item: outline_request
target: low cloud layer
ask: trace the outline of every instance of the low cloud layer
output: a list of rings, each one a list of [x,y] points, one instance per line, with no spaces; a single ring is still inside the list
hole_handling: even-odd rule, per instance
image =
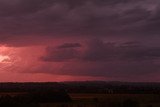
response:
[[[63,65],[58,73],[58,74],[79,75],[98,76],[102,76],[108,78],[110,77],[115,78],[122,78],[126,80],[130,78],[139,78],[148,75],[159,73],[160,69],[159,63],[160,59],[160,47],[152,47],[143,45],[137,42],[133,42],[117,43],[106,43],[100,40],[92,40],[88,42],[80,45],[82,47],[72,47],[58,48],[65,45],[66,44],[75,44],[75,43],[66,43],[56,47],[50,47],[46,48],[46,54],[39,59],[42,61],[52,63],[60,63]],[[55,73],[52,70],[47,73]],[[80,44],[81,43],[77,43],[76,44]]]
[[[128,61],[137,61],[135,62],[142,61],[146,61],[150,60],[150,61],[159,59],[160,57],[160,47],[156,47],[148,46],[143,45],[137,42],[133,42],[117,43],[111,43],[113,42],[107,43],[102,42],[104,41],[99,40],[95,39],[97,40],[92,40],[88,42],[84,45],[85,44],[81,45],[80,43],[65,43],[59,46],[55,47],[51,47],[51,46],[46,48],[46,56],[44,56],[43,55],[42,60],[51,62],[60,61],[76,60],[83,61],[92,61],[90,62],[103,61],[107,62],[110,61],[119,61],[123,60]]]

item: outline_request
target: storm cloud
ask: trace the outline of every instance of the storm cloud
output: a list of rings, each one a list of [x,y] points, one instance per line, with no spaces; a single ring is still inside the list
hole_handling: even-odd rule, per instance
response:
[[[66,43],[59,46],[53,47],[48,47],[47,46],[45,55],[40,58],[41,61],[52,63],[60,63],[64,66],[61,67],[59,72],[55,72],[58,74],[76,75],[89,76],[96,76],[94,77],[100,76],[108,78],[118,78],[122,79],[127,80],[135,78],[141,78],[141,79],[146,76],[159,73],[160,68],[159,63],[160,65],[160,47],[156,47],[148,46],[142,44],[138,42],[132,41],[121,43],[104,42],[104,41],[96,39],[93,40],[86,42],[88,43],[81,44],[81,47],[66,47],[65,49],[61,48],[57,48],[67,44],[74,44],[72,43]],[[48,74],[49,73],[55,73],[54,70],[49,70]],[[79,44],[81,43],[76,43]]]
[[[60,75],[79,76],[103,77],[112,80],[129,80],[133,81],[136,80],[143,81],[142,76],[146,82],[146,80],[160,81],[158,76],[160,73],[160,20],[160,0],[80,0],[7,0],[0,0],[0,55],[10,57],[13,63],[0,63],[0,68],[4,72],[11,72],[15,71],[19,73],[30,73],[34,74],[39,73],[53,75]],[[150,76],[157,76],[155,80]]]
[[[34,38],[39,38],[43,39],[47,37],[51,38],[58,37],[71,37],[75,36],[80,37],[78,36],[85,37],[110,37],[121,38],[125,37],[138,39],[136,38],[150,37],[159,35],[159,10],[160,12],[159,4],[159,0],[129,0],[131,1],[123,0],[90,0],[81,1],[67,0],[46,0],[48,1],[40,0],[0,0],[0,35],[1,33],[0,40],[1,44],[12,44],[12,42],[17,40],[17,38],[24,42],[23,38],[27,38],[31,36]]]
[[[65,61],[69,59],[75,59],[81,61],[103,61],[118,61],[122,60],[131,61],[137,61],[156,60],[159,58],[160,58],[160,47],[156,47],[148,46],[143,45],[137,42],[133,42],[117,43],[108,42],[106,43],[101,40],[100,40],[95,39],[88,42],[84,45],[85,44],[81,45],[80,43],[65,43],[59,46],[55,47],[51,47],[51,46],[46,48],[46,55],[41,58],[43,59],[44,57],[44,61],[58,61],[55,59],[60,59],[60,61]]]

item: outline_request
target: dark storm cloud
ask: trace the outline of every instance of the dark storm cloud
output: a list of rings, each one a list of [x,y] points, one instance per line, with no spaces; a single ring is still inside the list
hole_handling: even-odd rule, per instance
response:
[[[64,44],[55,48],[53,47],[47,47],[46,50],[47,53],[46,56],[42,56],[40,59],[44,61],[53,62],[60,62],[72,60],[73,58],[77,58],[78,54],[79,54],[77,50],[73,49],[76,47],[77,47],[77,45],[70,43],[68,44]],[[77,42],[76,44],[78,44]]]
[[[140,37],[148,36],[150,37],[155,35],[159,35],[159,12],[160,10],[159,5],[159,0],[116,0],[86,0],[82,1],[68,0],[25,0],[0,0],[0,32],[1,36],[0,37],[1,43],[7,43],[8,40],[12,45],[12,40],[22,39],[20,40],[24,42],[23,37],[25,36],[34,35],[33,39],[34,38],[39,38],[41,35],[43,38],[47,37],[51,37],[49,38],[60,36],[62,37],[67,36],[103,37],[108,37],[112,36],[124,38],[127,37]]]
[[[119,43],[104,43],[103,41],[99,40],[92,40],[85,45],[87,46],[82,47],[82,45],[78,43],[66,43],[59,46],[57,48],[53,47],[47,47],[46,50],[46,56],[42,57],[46,60],[44,61],[53,61],[54,63],[54,58],[56,62],[60,57],[60,61],[66,61],[69,59],[74,59],[82,61],[118,61],[122,60],[129,61],[140,61],[153,60],[159,58],[160,58],[160,47],[151,47],[143,45],[137,42],[128,42],[117,44]],[[82,49],[85,48],[87,49]]]
[[[81,47],[81,44],[77,43],[66,43],[60,46],[57,47],[59,48],[70,48]]]
[[[97,76],[102,76],[108,78],[106,77],[121,78],[125,78],[126,80],[130,78],[131,77],[137,78],[139,77],[146,76],[151,74],[155,74],[155,73],[159,74],[159,70],[160,68],[159,64],[157,64],[153,62],[148,61],[142,62],[134,62],[128,61],[130,62],[124,61],[112,61],[108,62],[98,62],[100,63],[95,62],[91,62],[69,63],[65,63],[62,69],[61,67],[61,71],[57,72],[60,74],[74,75],[78,75]],[[46,72],[49,73],[54,74],[53,69],[52,71]]]
[[[0,6],[1,4],[0,11],[0,16],[3,17],[19,17],[21,15],[28,15],[42,10],[51,6],[52,6],[52,5],[54,1],[52,0],[46,0],[48,1],[40,0],[33,0],[35,1],[31,0],[1,0],[0,3],[1,3]]]
[[[126,80],[137,78],[142,75],[146,76],[151,74],[156,75],[160,73],[160,29],[160,0],[0,0],[0,45],[17,47],[16,50],[20,47],[25,49],[26,47],[30,49],[27,53],[22,51],[22,63],[21,64],[24,72],[38,72],[67,75],[100,76],[118,78],[126,78]],[[21,66],[15,63],[16,66],[13,71],[20,71]],[[46,53],[43,55],[44,47],[46,47]],[[25,64],[25,59],[30,61]],[[36,47],[34,51],[31,46]],[[39,60],[35,59],[39,58]],[[132,42],[125,42],[130,41]]]
[[[61,63],[63,66],[59,69],[61,70],[55,73],[58,74],[74,75],[91,76],[100,76],[114,78],[119,78],[127,80],[129,80],[129,78],[140,78],[145,75],[145,76],[157,73],[159,73],[160,68],[159,64],[160,60],[160,47],[152,47],[144,45],[138,42],[130,41],[132,42],[118,43],[106,43],[100,40],[95,39],[88,42],[84,44],[81,44],[81,47],[65,48],[50,47],[46,48],[46,53],[40,60],[44,62],[48,62],[52,63],[57,62]],[[48,73],[55,74],[54,70],[49,70],[45,73]],[[60,45],[63,46],[64,44]]]

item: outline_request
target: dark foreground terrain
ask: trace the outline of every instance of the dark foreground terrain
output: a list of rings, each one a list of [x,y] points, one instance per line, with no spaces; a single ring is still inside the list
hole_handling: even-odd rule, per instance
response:
[[[116,82],[100,82],[95,81],[93,82],[72,82],[50,83],[0,83],[0,107],[160,107],[160,84],[158,83],[138,83]]]

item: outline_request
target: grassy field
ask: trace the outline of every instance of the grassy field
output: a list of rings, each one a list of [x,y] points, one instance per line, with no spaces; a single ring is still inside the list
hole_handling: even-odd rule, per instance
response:
[[[125,100],[127,99],[131,99],[136,100],[140,102],[159,102],[160,100],[160,95],[154,94],[79,94],[75,93],[77,94],[72,93],[71,95],[70,93],[71,98],[75,101],[86,101],[90,100],[91,101],[95,101],[96,98],[99,102],[114,101],[120,101],[120,102]]]
[[[68,95],[70,95],[73,101],[72,103],[66,103],[60,104],[56,103],[44,104],[40,105],[43,107],[160,107],[160,95],[152,94],[82,94],[72,93]]]
[[[160,107],[160,95],[158,94],[98,94],[80,93],[70,93],[69,96],[71,97],[72,101],[73,102],[67,103],[50,103],[40,104],[40,107]],[[14,92],[16,93],[0,93],[1,95],[5,94],[3,95],[7,94],[11,96],[22,94],[27,94],[25,93],[18,93]]]

